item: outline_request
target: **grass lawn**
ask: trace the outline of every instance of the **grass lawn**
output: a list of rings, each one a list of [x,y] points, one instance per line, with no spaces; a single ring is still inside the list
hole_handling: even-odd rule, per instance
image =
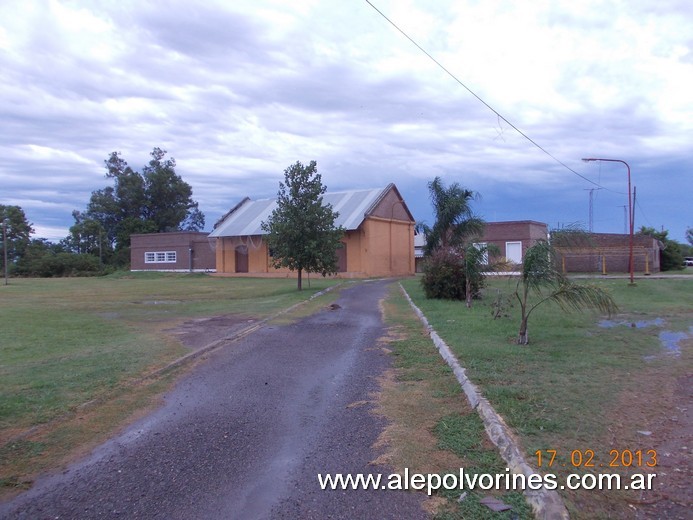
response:
[[[595,282],[611,291],[621,311],[610,323],[600,323],[602,318],[590,312],[566,314],[550,303],[539,308],[529,319],[529,346],[519,346],[514,343],[519,328],[519,309],[508,297],[514,289],[514,282],[500,279],[491,281],[483,299],[475,302],[472,309],[465,308],[464,303],[425,299],[418,279],[407,279],[402,284],[433,326],[453,350],[470,377],[519,436],[528,461],[536,467],[542,454],[541,471],[565,476],[569,473],[648,473],[657,469],[648,467],[646,451],[654,448],[652,438],[639,432],[658,432],[664,417],[669,413],[664,404],[670,398],[677,379],[689,374],[693,352],[693,279],[640,279],[634,288],[622,279],[599,279]],[[561,491],[573,518],[633,517],[632,506],[642,498],[636,491]],[[624,465],[620,459],[619,467],[609,467],[615,456],[626,450],[643,452],[643,461]],[[683,339],[672,349],[660,341],[661,332],[680,333]],[[493,319],[493,301],[501,301],[501,318]],[[549,467],[548,460],[554,449],[557,455],[553,465]]]
[[[262,319],[286,308],[339,281],[320,278],[312,280],[298,293],[294,279],[223,278],[199,274],[122,273],[102,278],[46,279],[11,279],[10,285],[0,287],[0,462],[0,493],[28,486],[32,474],[59,463],[65,455],[97,442],[137,412],[153,404],[155,396],[166,389],[175,373],[143,381],[141,377],[190,352],[168,331],[188,320],[208,316],[232,314],[249,319]]]

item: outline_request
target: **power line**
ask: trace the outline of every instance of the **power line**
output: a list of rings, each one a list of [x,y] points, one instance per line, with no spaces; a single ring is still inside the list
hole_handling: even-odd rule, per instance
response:
[[[557,158],[516,126],[491,106],[472,90],[468,87],[443,65],[399,27],[382,12],[368,0],[364,0],[389,23],[423,53],[456,82],[460,85],[497,116],[501,120],[505,122],[523,137],[541,151],[569,171],[586,181],[600,188],[615,192],[595,182],[576,171]]]

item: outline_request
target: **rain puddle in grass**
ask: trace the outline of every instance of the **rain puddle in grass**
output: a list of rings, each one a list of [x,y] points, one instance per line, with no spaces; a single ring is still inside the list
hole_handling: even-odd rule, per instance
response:
[[[143,301],[137,301],[133,302],[134,304],[155,305],[173,305],[181,303],[181,301],[175,300],[145,300]]]
[[[599,322],[599,326],[603,328],[613,328],[619,326],[625,326],[635,328],[644,328],[654,326],[662,326],[665,322],[663,318],[656,318],[652,320],[641,320],[637,321],[625,320],[618,321],[612,320],[603,320]]]
[[[666,353],[676,356],[680,356],[681,350],[680,343],[684,340],[693,337],[693,326],[690,326],[688,332],[683,331],[679,332],[667,331],[661,331],[658,336],[661,344]],[[612,328],[622,326],[634,328],[659,327],[663,326],[666,321],[662,318],[656,318],[652,320],[640,320],[636,321],[628,320],[603,320],[598,323],[599,327],[604,328]],[[655,359],[658,356],[644,356],[644,359],[648,361]]]

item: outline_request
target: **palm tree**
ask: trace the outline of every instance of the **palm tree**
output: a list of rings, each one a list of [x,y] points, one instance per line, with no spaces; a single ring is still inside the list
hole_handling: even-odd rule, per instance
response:
[[[435,222],[432,228],[425,227],[427,241],[425,250],[428,255],[439,248],[456,247],[462,246],[470,237],[483,235],[484,221],[474,215],[470,205],[471,200],[480,198],[478,194],[461,186],[456,182],[446,188],[439,176],[432,181],[428,183],[428,187],[435,214]]]
[[[593,308],[610,315],[618,311],[617,306],[610,294],[601,288],[591,284],[577,284],[568,279],[558,268],[557,255],[555,250],[548,241],[543,240],[538,242],[527,250],[524,257],[521,276],[517,283],[515,294],[520,304],[521,312],[521,321],[517,340],[517,344],[525,345],[529,343],[528,328],[528,320],[532,312],[539,306],[548,301],[554,301],[565,311],[575,310],[580,311],[584,308]],[[536,293],[538,300],[529,302],[530,293]]]

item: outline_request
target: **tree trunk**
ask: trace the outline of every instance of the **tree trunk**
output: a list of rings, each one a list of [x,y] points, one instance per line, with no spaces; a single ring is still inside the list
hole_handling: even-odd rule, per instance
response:
[[[300,268],[298,269],[297,284],[297,288],[300,292],[302,289],[302,269]]]
[[[519,333],[518,332],[517,344],[523,345],[527,345],[529,343],[527,326],[528,318],[523,316],[521,323]]]
[[[471,308],[472,304],[472,298],[471,281],[469,277],[466,277],[465,282],[465,289],[466,295],[465,293],[466,306],[467,308]]]

